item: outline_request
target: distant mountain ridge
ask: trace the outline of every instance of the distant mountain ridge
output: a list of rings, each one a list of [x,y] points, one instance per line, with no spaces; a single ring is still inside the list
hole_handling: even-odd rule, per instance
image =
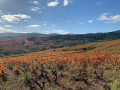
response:
[[[61,38],[65,39],[69,38],[67,39],[72,39],[76,37],[77,38],[93,38],[97,36],[97,38],[102,39],[100,40],[107,39],[119,39],[120,37],[120,30],[117,30],[117,31],[102,33],[95,33],[81,34],[67,34],[63,35],[54,33],[49,34],[35,33],[0,33],[0,40],[15,39],[23,38],[38,37],[48,37],[52,39],[52,38],[55,39],[57,39],[53,37],[56,37],[60,39]],[[64,37],[61,37],[62,36]]]
[[[53,36],[60,35],[58,34],[49,34],[35,33],[0,33],[0,40],[14,39],[24,38],[33,37],[44,37]]]
[[[68,34],[64,35],[56,34],[49,34],[33,33],[0,33],[0,55],[3,56],[15,54],[19,54],[23,53],[34,52],[48,49],[52,49],[68,46],[72,46],[84,44],[93,42],[106,41],[118,39],[120,39],[120,30],[117,30],[117,31],[105,33],[97,33],[81,34]]]

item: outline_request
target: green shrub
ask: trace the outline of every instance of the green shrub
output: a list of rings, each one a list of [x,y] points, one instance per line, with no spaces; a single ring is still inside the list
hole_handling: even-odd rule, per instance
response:
[[[19,79],[20,81],[24,81],[25,82],[29,80],[30,80],[31,76],[32,75],[28,72],[22,72],[21,77]]]
[[[111,85],[111,90],[120,90],[119,86],[118,88],[119,84],[119,81],[116,80],[115,79]]]

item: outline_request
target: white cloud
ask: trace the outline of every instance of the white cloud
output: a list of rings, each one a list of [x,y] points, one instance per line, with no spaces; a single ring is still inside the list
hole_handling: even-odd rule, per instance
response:
[[[2,22],[0,19],[0,24]]]
[[[103,13],[98,19],[98,20],[103,21],[107,21],[107,23],[110,22],[108,23],[112,22],[111,23],[119,22],[120,20],[120,15],[110,16],[108,18],[107,14],[108,16],[108,13]]]
[[[93,23],[93,20],[88,20],[88,23]]]
[[[15,33],[29,33],[27,32],[21,32],[10,29],[5,28],[0,26],[0,33],[4,33],[8,32]]]
[[[70,33],[63,30],[53,30],[54,33],[63,34],[68,34]]]
[[[3,17],[1,18],[9,22],[20,21],[22,20],[20,19],[26,19],[31,17],[25,14],[19,14],[11,15],[9,14],[7,15],[0,16]]]
[[[16,31],[9,29],[4,28],[0,26],[0,33],[9,32],[16,32]]]
[[[28,27],[40,27],[40,25],[37,25],[36,24],[27,26]]]
[[[109,20],[109,18],[107,18],[108,13],[104,13],[97,19],[100,20]]]
[[[64,6],[67,6],[69,4],[68,0],[64,0]]]
[[[50,2],[48,4],[49,7],[53,7],[58,5],[59,3],[59,1],[57,0],[56,1]]]
[[[39,4],[39,2],[37,1],[31,1],[31,3],[35,4]]]
[[[64,0],[63,2],[63,6],[67,6],[70,2],[71,3],[73,2],[70,0]]]
[[[13,25],[4,25],[4,27],[11,27]]]
[[[33,11],[37,11],[41,8],[37,7],[32,7],[31,10]]]

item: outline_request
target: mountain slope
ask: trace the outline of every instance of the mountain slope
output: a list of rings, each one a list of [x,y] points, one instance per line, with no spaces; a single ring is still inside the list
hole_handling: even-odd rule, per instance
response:
[[[41,51],[27,54],[28,55],[14,57],[4,58],[0,59],[0,89],[4,90],[7,89],[5,88],[14,90],[15,89],[26,89],[24,90],[36,89],[40,90],[41,89],[50,90],[48,89],[55,90],[55,89],[62,90],[82,90],[80,89],[87,90],[120,90],[120,43],[120,39],[116,40],[102,42],[98,42],[90,43],[82,45],[76,45],[78,46],[60,48],[53,50],[55,49]],[[8,85],[5,87],[6,83]]]
[[[105,33],[86,34],[69,34],[65,35],[53,34],[48,34],[32,33],[23,34],[21,33],[5,33],[2,35],[1,33],[0,39],[5,39],[9,38],[11,40],[0,40],[0,54],[4,55],[17,54],[29,52],[34,52],[47,49],[54,48],[54,49],[60,47],[69,46],[73,46],[77,45],[84,44],[92,42],[105,41],[119,39],[120,37],[120,32],[119,30],[117,31]],[[16,38],[18,39],[15,39]]]

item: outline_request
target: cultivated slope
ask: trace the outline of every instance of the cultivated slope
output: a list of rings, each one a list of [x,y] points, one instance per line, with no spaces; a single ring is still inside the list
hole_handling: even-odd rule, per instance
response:
[[[67,47],[55,49],[48,50],[37,52],[31,53],[27,55],[13,58],[8,58],[0,59],[0,89],[9,89],[13,90],[17,88],[18,90],[23,89],[30,90],[28,89],[34,90],[38,89],[46,90],[50,89],[51,90],[57,89],[62,90],[69,90],[67,89],[74,90],[82,90],[80,89],[87,90],[105,90],[109,89],[114,90],[119,90],[120,88],[120,59],[120,39],[116,40],[104,42],[100,42],[90,43],[84,45],[80,45],[71,47]]]

